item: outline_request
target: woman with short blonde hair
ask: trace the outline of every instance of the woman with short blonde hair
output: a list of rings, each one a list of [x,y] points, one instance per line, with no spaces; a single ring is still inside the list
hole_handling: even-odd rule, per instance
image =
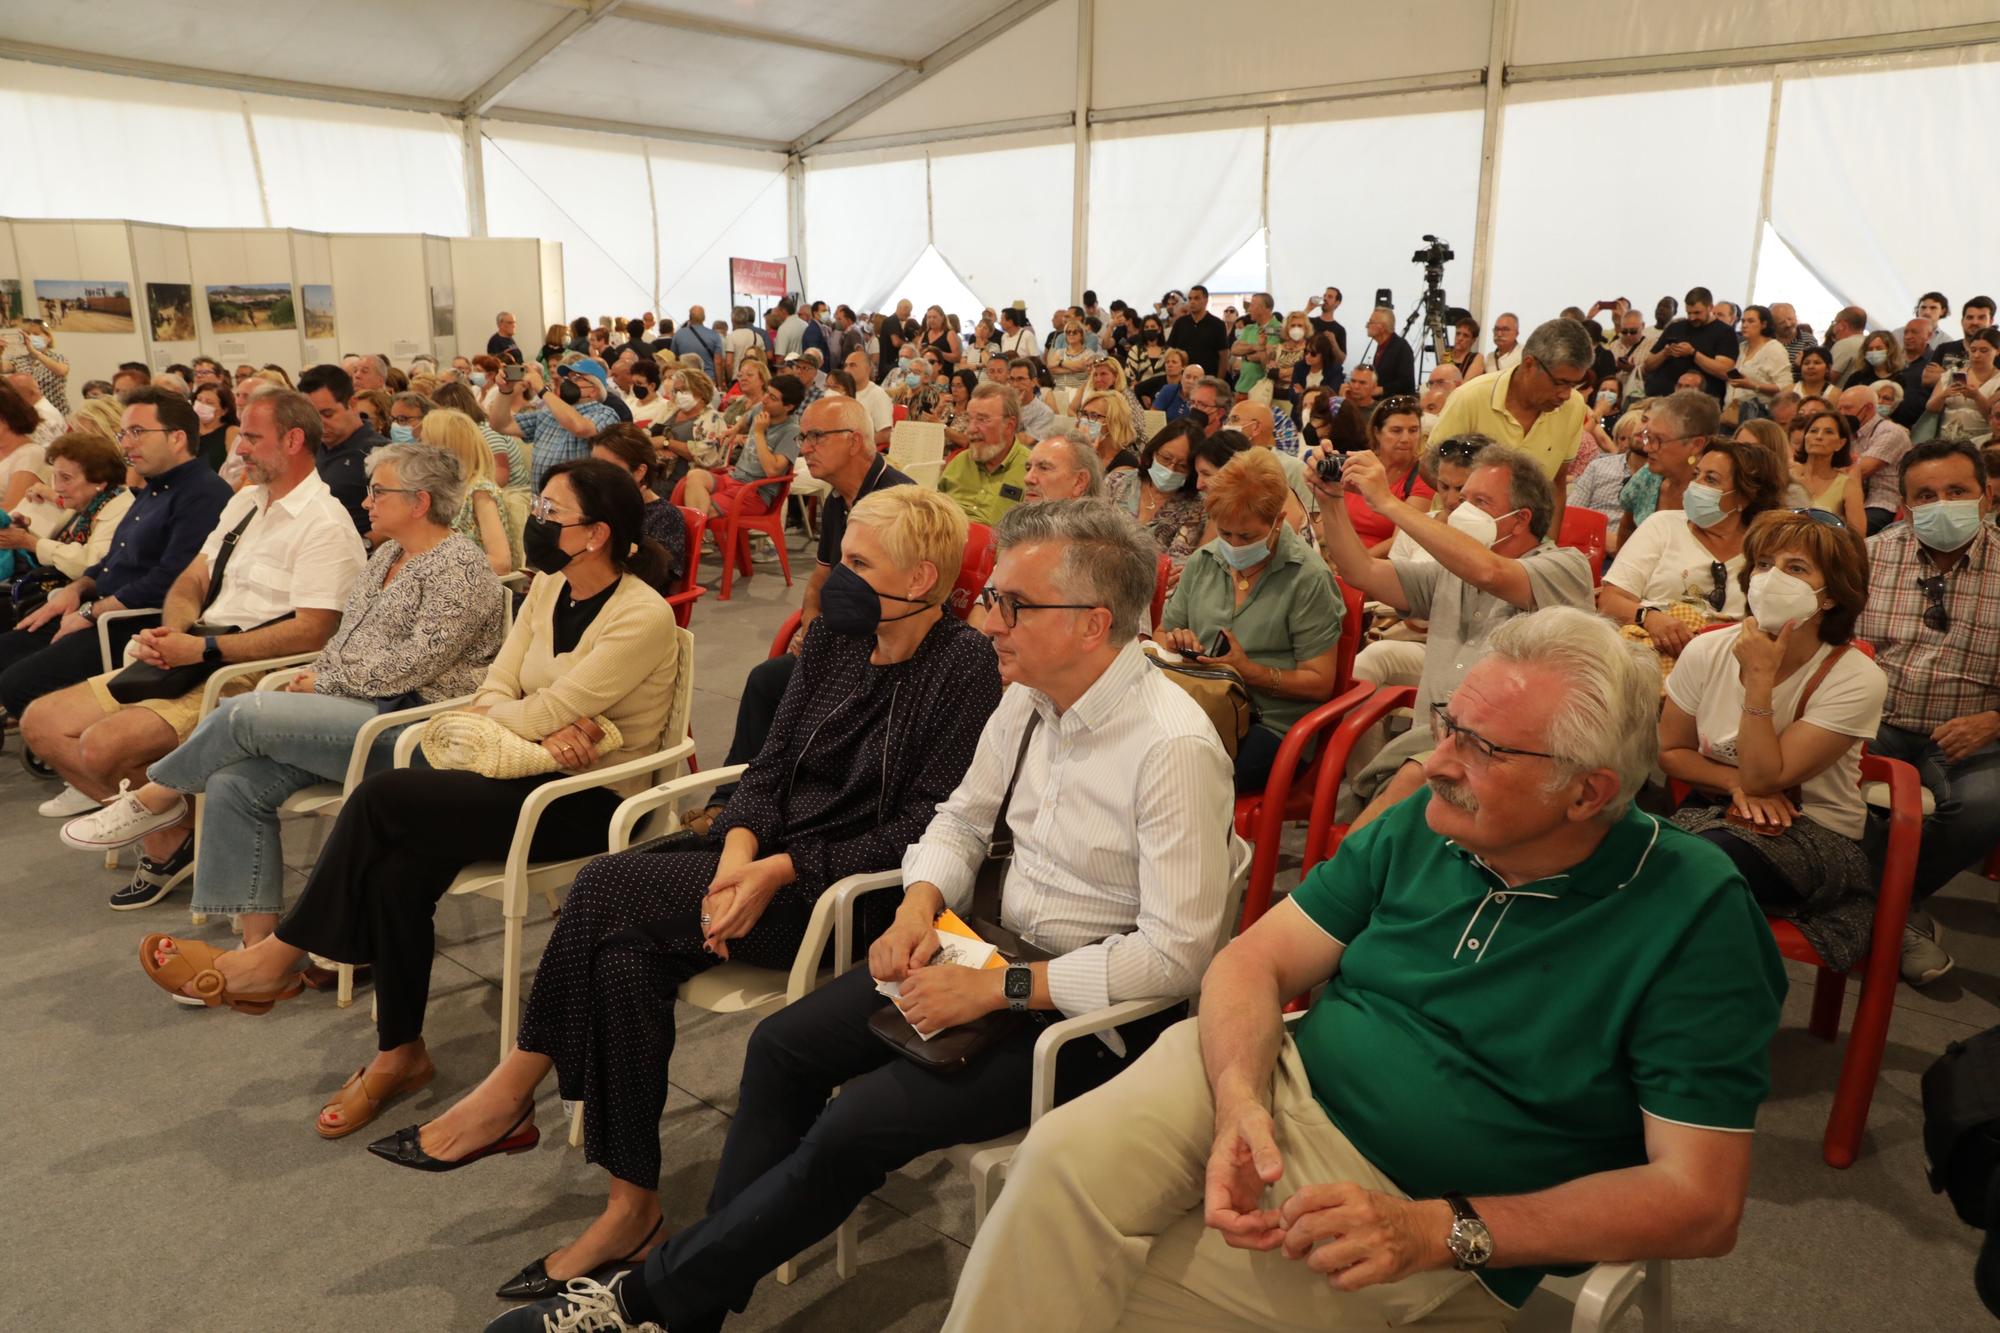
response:
[[[1087,392],[1076,414],[1085,434],[1090,434],[1093,426],[1097,428],[1093,443],[1106,474],[1117,468],[1134,468],[1138,466],[1137,448],[1139,444],[1132,419],[1130,402],[1124,393],[1108,390]]]
[[[949,596],[960,569],[969,526],[962,508],[939,492],[919,486],[898,486],[879,489],[860,500],[848,514],[848,525],[869,527],[891,561],[896,567],[914,570],[921,562],[930,564],[937,576],[921,599],[925,605],[938,605]]]
[[[495,478],[492,450],[470,417],[456,410],[440,408],[425,414],[418,432],[422,443],[448,452],[459,460],[465,480],[464,496],[450,525],[452,531],[473,539],[485,553],[495,574],[505,575],[521,567],[521,535],[512,523]]]

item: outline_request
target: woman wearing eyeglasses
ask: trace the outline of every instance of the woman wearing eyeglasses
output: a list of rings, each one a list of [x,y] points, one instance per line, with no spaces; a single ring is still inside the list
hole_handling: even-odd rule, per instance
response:
[[[256,945],[276,928],[283,905],[285,872],[277,809],[294,792],[317,783],[343,781],[360,727],[383,711],[468,694],[475,688],[505,635],[503,591],[479,546],[451,529],[466,490],[463,469],[454,457],[428,445],[394,444],[377,448],[368,458],[370,491],[363,503],[381,540],[365,572],[355,580],[337,629],[310,667],[293,676],[283,692],[254,692],[223,700],[179,747],[150,767],[148,782],[120,801],[70,822],[61,832],[64,842],[89,851],[121,847],[184,818],[192,793],[206,795],[193,891],[193,911],[239,917],[245,945]],[[385,737],[370,755],[373,766],[386,768],[393,737]]]
[[[522,1018],[518,1045],[477,1088],[441,1116],[370,1145],[373,1152],[399,1165],[437,1172],[531,1141],[534,1092],[553,1070],[562,1097],[584,1104],[585,1157],[609,1175],[606,1208],[573,1242],[531,1263],[498,1289],[502,1299],[533,1300],[561,1293],[567,1280],[636,1263],[661,1228],[659,1129],[675,1041],[674,998],[680,984],[728,959],[774,969],[792,967],[817,898],[842,877],[894,868],[965,774],[1001,691],[997,657],[986,637],[944,611],[962,559],[968,524],[956,503],[928,488],[892,485],[860,499],[849,516],[842,547],[764,745],[705,837],[691,847],[639,848],[595,860],[579,875],[542,957]],[[859,905],[861,951],[887,923],[896,895],[875,895]],[[992,613],[1013,620],[1036,612],[1003,602]]]
[[[1141,463],[1137,449],[1142,443],[1136,439],[1130,402],[1124,394],[1106,390],[1087,393],[1075,413],[1080,427],[1091,443],[1107,476],[1116,470],[1137,468]]]
[[[1868,819],[1860,788],[1859,750],[1878,733],[1888,684],[1883,670],[1851,641],[1867,600],[1869,560],[1860,529],[1823,510],[1768,512],[1751,523],[1737,580],[1746,591],[1750,616],[1741,624],[1694,637],[1668,678],[1659,731],[1660,766],[1669,777],[1694,789],[1673,822],[1720,847],[1736,865],[1765,911],[1792,919],[1830,968],[1844,971],[1866,954],[1873,925],[1873,876],[1861,842]]]
[[[1744,566],[1743,537],[1754,518],[1781,503],[1785,484],[1776,455],[1764,447],[1709,439],[1694,460],[1691,478],[1680,496],[1681,508],[1658,510],[1627,537],[1599,590],[1598,609],[1618,623],[1640,627],[1663,656],[1677,657],[1700,628],[1717,622],[1742,620],[1745,605],[1739,575]],[[1691,451],[1686,440],[1652,439],[1653,464]],[[1656,408],[1649,418],[1671,428],[1676,421]]]
[[[1169,424],[1139,452],[1139,467],[1113,473],[1106,478],[1106,497],[1152,535],[1159,548],[1178,570],[1201,543],[1208,519],[1194,476],[1192,446],[1204,433],[1194,421],[1185,419]]]
[[[1434,493],[1417,466],[1421,437],[1421,407],[1417,398],[1408,394],[1382,400],[1368,417],[1365,424],[1367,447],[1382,460],[1393,493],[1412,504],[1430,500]],[[1350,489],[1344,499],[1356,532],[1372,556],[1386,556],[1398,530],[1393,523],[1372,509],[1358,493]]]
[[[344,1138],[372,1120],[385,1102],[427,1085],[436,1072],[422,1037],[433,961],[435,906],[460,869],[507,857],[524,800],[546,782],[639,758],[661,750],[680,662],[671,611],[659,594],[665,556],[643,533],[640,491],[622,467],[593,459],[577,459],[551,467],[524,531],[524,552],[541,575],[465,708],[540,746],[557,767],[553,773],[507,779],[419,766],[374,773],[346,801],[298,900],[270,933],[252,947],[221,954],[198,942],[150,935],[141,945],[140,965],[163,990],[258,1014],[299,991],[296,975],[308,953],[374,969],[377,1050],[320,1109],[314,1128],[323,1139]],[[645,784],[643,777],[560,796],[543,813],[529,849],[533,860],[565,860],[602,851],[616,807]],[[384,636],[427,646],[455,631],[460,621],[492,626],[499,608],[461,616],[444,601],[381,620]],[[329,651],[346,642],[355,651],[340,664],[352,682],[342,693],[385,703],[390,690],[410,688],[408,676],[371,670],[376,658],[353,643],[372,627],[346,618]],[[421,446],[401,460],[398,487],[385,486],[378,468],[369,503],[379,522],[392,506],[425,504],[412,475],[423,461],[449,457]],[[403,602],[418,588],[400,589],[406,573],[386,584],[390,603]],[[455,673],[432,694],[463,692],[467,676]],[[473,571],[482,586],[493,577],[475,546]],[[620,744],[612,748],[597,716],[616,727]],[[224,888],[240,887],[250,875],[246,866]],[[286,752],[277,761],[308,768]]]

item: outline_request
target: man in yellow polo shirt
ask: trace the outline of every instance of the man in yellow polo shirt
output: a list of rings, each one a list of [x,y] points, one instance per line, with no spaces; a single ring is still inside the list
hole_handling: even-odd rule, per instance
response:
[[[988,383],[973,390],[965,416],[971,443],[943,467],[938,489],[956,502],[971,521],[991,525],[1024,499],[1027,467],[1031,449],[1019,441],[1020,402],[1011,387]]]
[[[1555,489],[1556,507],[1551,533],[1559,533],[1566,504],[1567,466],[1577,453],[1588,406],[1577,390],[1588,381],[1595,354],[1588,331],[1577,321],[1558,318],[1539,325],[1526,342],[1520,362],[1510,369],[1476,376],[1451,393],[1430,433],[1434,440],[1467,434],[1479,434],[1527,454],[1541,465]]]

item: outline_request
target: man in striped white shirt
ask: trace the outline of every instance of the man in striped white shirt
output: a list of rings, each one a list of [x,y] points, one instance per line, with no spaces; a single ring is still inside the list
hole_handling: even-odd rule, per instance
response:
[[[1153,594],[1157,556],[1151,540],[1103,500],[1065,500],[1015,508],[998,525],[987,623],[1008,689],[982,735],[969,772],[904,859],[905,894],[895,922],[871,947],[868,969],[857,968],[766,1020],[751,1038],[739,1101],[705,1219],[677,1233],[608,1293],[574,1295],[554,1304],[586,1303],[608,1329],[655,1323],[678,1332],[718,1328],[730,1309],[742,1310],[761,1276],[831,1232],[892,1171],[926,1152],[1014,1133],[1029,1122],[1034,1043],[1046,1022],[1135,998],[1192,996],[1217,944],[1229,902],[1231,767],[1212,726],[1194,703],[1144,660],[1135,637]],[[932,923],[947,905],[965,914],[1011,777],[1014,851],[1001,902],[1002,924],[1055,958],[1016,970],[925,965],[938,950]],[[1028,1019],[955,1072],[933,1072],[896,1053],[870,1030],[870,1018],[888,1004],[876,980],[899,982],[903,1013],[920,1032],[932,1032],[1013,1007]],[[1180,1006],[1062,1051],[1056,1084],[1062,1100],[1109,1080],[1185,1011]]]

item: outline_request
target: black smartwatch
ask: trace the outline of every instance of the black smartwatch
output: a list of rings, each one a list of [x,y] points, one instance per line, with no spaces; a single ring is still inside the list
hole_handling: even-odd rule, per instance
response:
[[[1463,1193],[1449,1192],[1441,1196],[1452,1210],[1455,1218],[1447,1238],[1447,1246],[1453,1256],[1453,1267],[1459,1271],[1472,1271],[1482,1267],[1492,1258],[1493,1246],[1490,1231]]]
[[[1003,983],[1003,989],[1009,1011],[1019,1013],[1027,1011],[1033,988],[1033,970],[1025,965],[1011,965],[1006,968]]]
[[[216,636],[206,636],[203,640],[204,647],[201,661],[206,664],[220,664],[224,661],[223,654]]]

